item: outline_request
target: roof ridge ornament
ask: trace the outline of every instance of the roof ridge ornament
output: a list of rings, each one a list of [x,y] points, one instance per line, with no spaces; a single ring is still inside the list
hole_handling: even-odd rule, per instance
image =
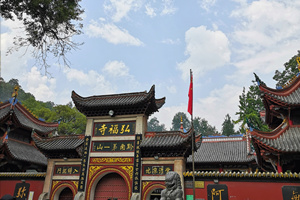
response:
[[[14,87],[14,93],[13,91],[12,96],[9,100],[9,101],[11,105],[11,109],[13,109],[13,105],[14,107],[18,101],[17,99],[18,93],[18,91],[20,87],[21,86],[17,85]]]
[[[257,75],[256,73],[253,73],[255,77],[256,83],[257,81],[258,86],[262,85],[266,86],[266,84],[262,81],[261,80]]]

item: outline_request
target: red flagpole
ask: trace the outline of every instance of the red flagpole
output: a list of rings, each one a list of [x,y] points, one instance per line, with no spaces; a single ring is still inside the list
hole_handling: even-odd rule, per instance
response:
[[[190,70],[190,84],[188,96],[189,96],[188,107],[188,111],[191,115],[192,117],[193,115],[193,79],[192,70]]]
[[[193,200],[195,200],[195,175],[194,177],[195,169],[194,160],[195,142],[195,134],[193,124],[193,76],[191,68],[190,70],[190,84],[188,96],[189,96],[188,106],[188,110],[187,110],[191,115],[192,134],[192,161],[193,179]]]

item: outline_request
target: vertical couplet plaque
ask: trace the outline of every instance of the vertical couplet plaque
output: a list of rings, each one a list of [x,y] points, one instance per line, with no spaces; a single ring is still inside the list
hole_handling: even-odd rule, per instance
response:
[[[140,193],[140,181],[141,165],[140,144],[142,139],[142,135],[136,135],[135,138],[135,146],[134,161],[134,165],[133,182],[133,193]]]
[[[78,191],[84,191],[85,189],[86,176],[88,164],[89,152],[90,148],[90,144],[91,136],[85,136],[84,141],[83,155],[82,157],[81,166],[80,177],[78,187]]]

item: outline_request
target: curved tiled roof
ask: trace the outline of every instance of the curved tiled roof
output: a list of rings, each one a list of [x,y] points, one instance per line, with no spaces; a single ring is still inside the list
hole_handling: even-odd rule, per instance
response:
[[[199,149],[194,153],[194,162],[199,164],[202,163],[243,163],[248,162],[255,161],[255,156],[251,155],[248,155],[247,148],[247,141],[241,137],[237,137],[239,138],[227,138],[203,139]],[[188,164],[192,162],[192,158],[190,155],[187,160]]]
[[[82,97],[78,95],[74,90],[71,96],[77,109],[81,112],[88,116],[103,116],[108,115],[108,110],[114,110],[115,115],[128,114],[145,114],[149,115],[155,112],[165,104],[165,98],[155,99],[155,88],[153,84],[149,92],[144,92],[128,93],[107,95],[103,95],[86,97]]]
[[[30,144],[28,142],[28,144],[14,140],[10,139],[6,141],[5,144],[6,145],[10,155],[15,159],[21,161],[33,163],[46,166],[47,164],[47,159],[40,151]]]
[[[32,137],[37,147],[43,150],[51,150],[49,151],[58,150],[76,150],[76,148],[83,144],[84,140],[84,135],[80,135],[64,136],[55,137],[44,139],[40,138],[37,134],[33,134]]]
[[[11,108],[11,104],[8,102],[1,105],[0,110],[0,120],[6,119],[10,117],[12,117],[12,119],[15,119],[15,123],[29,130],[30,130],[34,129],[37,133],[42,134],[47,134],[57,129],[58,125],[58,123],[48,123],[37,119],[29,112],[18,102],[13,108]]]
[[[283,152],[300,152],[300,127],[294,126],[290,126],[292,127],[288,127],[281,132],[277,135],[273,137],[269,137],[252,133],[252,137],[255,141],[265,145],[275,150]]]
[[[259,87],[261,91],[264,95],[264,98],[268,98],[269,100],[274,101],[279,104],[286,105],[286,104],[293,105],[300,105],[300,76],[299,76],[292,80],[292,81],[288,86],[282,89],[275,89],[267,87],[265,84],[259,84],[259,82],[258,80]]]
[[[140,146],[142,151],[143,156],[148,157],[155,156],[153,155],[158,155],[162,157],[184,156],[186,157],[191,153],[191,149],[192,143],[191,145],[192,137],[192,129],[191,129],[186,133],[184,133],[180,131],[176,131],[154,132],[147,132],[144,137]]]
[[[176,147],[181,145],[188,141],[189,138],[188,135],[183,134],[181,131],[172,131],[168,132],[158,132],[152,137],[145,137],[142,142],[141,144],[141,148],[145,148],[145,147],[149,148],[166,147]]]

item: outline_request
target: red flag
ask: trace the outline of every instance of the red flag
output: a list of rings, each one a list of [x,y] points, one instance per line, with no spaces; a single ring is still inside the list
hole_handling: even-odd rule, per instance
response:
[[[192,116],[193,110],[193,78],[192,71],[190,71],[190,84],[188,96],[189,96],[188,106],[188,110],[187,110]]]

